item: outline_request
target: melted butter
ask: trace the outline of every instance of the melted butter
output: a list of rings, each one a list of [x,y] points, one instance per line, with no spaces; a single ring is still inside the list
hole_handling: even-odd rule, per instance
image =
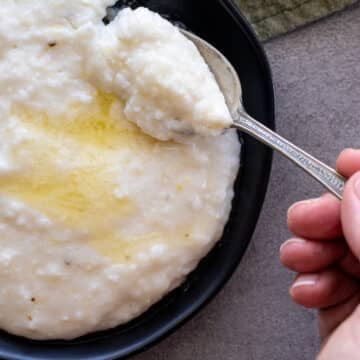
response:
[[[122,147],[143,146],[150,146],[158,142],[151,137],[145,134],[136,126],[127,120],[123,111],[124,106],[118,99],[111,95],[100,93],[91,104],[85,106],[74,105],[69,111],[70,116],[63,118],[54,117],[54,118],[49,117],[45,114],[35,114],[27,109],[17,110],[16,115],[20,117],[26,125],[34,126],[59,140],[71,139],[82,145],[88,145],[106,150],[117,149]]]
[[[119,224],[136,211],[136,206],[129,197],[118,198],[114,195],[117,188],[122,185],[116,182],[116,173],[120,167],[126,172],[126,161],[122,164],[119,156],[122,151],[134,148],[150,149],[157,142],[143,133],[136,127],[127,121],[123,113],[123,107],[114,97],[100,93],[91,105],[72,109],[74,116],[63,119],[53,118],[24,109],[16,113],[22,126],[28,130],[32,137],[19,146],[13,155],[13,161],[20,166],[20,170],[9,176],[0,178],[0,191],[24,202],[45,214],[52,220],[76,231],[86,232],[89,243],[95,250],[117,262],[131,261],[132,253],[145,244],[154,242],[158,237],[151,235],[142,239],[124,239],[120,234]]]
[[[120,263],[131,263],[133,259],[134,255],[145,251],[155,244],[162,240],[162,235],[157,233],[151,233],[145,236],[142,236],[130,239],[126,239],[122,237],[113,233],[109,233],[102,237],[104,238],[100,241],[96,239],[90,241],[90,245],[97,251],[103,255],[110,258],[115,262]]]

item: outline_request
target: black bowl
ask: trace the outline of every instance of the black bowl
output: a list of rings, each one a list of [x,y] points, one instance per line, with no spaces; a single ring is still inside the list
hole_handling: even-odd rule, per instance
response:
[[[145,349],[172,332],[192,316],[202,307],[211,300],[230,277],[241,259],[252,236],[264,199],[271,167],[272,151],[245,135],[240,137],[243,143],[240,174],[237,179],[232,213],[221,241],[188,278],[186,282],[140,317],[126,325],[107,331],[93,334],[71,341],[50,341],[42,342],[29,340],[0,332],[0,358],[9,359],[72,359],[103,360],[123,358]],[[119,1],[118,6],[128,5],[133,6],[143,5],[185,26],[214,45],[225,54],[236,68],[242,81],[245,106],[249,113],[270,128],[274,128],[274,98],[271,74],[265,54],[249,25],[230,0],[207,0],[206,2],[194,0],[144,0],[142,1]]]

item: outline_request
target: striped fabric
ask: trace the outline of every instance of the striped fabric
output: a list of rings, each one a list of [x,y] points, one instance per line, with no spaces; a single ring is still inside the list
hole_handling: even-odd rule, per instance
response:
[[[253,25],[260,39],[265,41],[273,37],[293,30],[303,25],[316,20],[340,10],[356,2],[358,0],[234,0]]]

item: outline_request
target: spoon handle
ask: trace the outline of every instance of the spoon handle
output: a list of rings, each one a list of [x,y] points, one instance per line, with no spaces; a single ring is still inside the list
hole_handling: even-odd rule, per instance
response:
[[[290,142],[271,130],[242,111],[240,109],[234,119],[234,127],[252,136],[263,143],[278,151],[312,176],[329,190],[333,194],[340,199],[342,199],[346,178],[345,178],[330,167],[315,158]]]

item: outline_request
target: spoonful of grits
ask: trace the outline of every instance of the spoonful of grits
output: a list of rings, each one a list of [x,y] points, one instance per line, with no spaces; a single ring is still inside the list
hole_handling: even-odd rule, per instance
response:
[[[125,101],[125,114],[146,133],[160,140],[182,140],[191,135],[215,136],[230,128],[236,128],[252,136],[263,143],[278,151],[317,180],[341,200],[346,179],[331,168],[282,137],[251,117],[243,108],[241,84],[238,75],[230,63],[219,51],[203,40],[190,32],[178,29],[158,15],[152,13],[141,7],[133,15],[132,22],[122,20],[124,16],[118,19],[120,28],[121,42],[125,46],[123,50],[111,53],[111,63],[121,63],[126,65],[124,72],[113,77]],[[131,46],[135,36],[140,45]],[[154,22],[158,22],[158,27],[144,25]],[[115,56],[119,57],[118,61],[113,61]]]
[[[214,75],[221,90],[225,97],[226,102],[232,115],[233,121],[231,127],[236,128],[252,136],[263,143],[278,151],[317,180],[323,185],[333,194],[341,200],[346,179],[336,171],[304,151],[251,117],[244,109],[241,102],[241,84],[238,76],[235,70],[230,63],[219,51],[203,40],[195,35],[183,30],[184,35],[190,39],[196,46]]]

